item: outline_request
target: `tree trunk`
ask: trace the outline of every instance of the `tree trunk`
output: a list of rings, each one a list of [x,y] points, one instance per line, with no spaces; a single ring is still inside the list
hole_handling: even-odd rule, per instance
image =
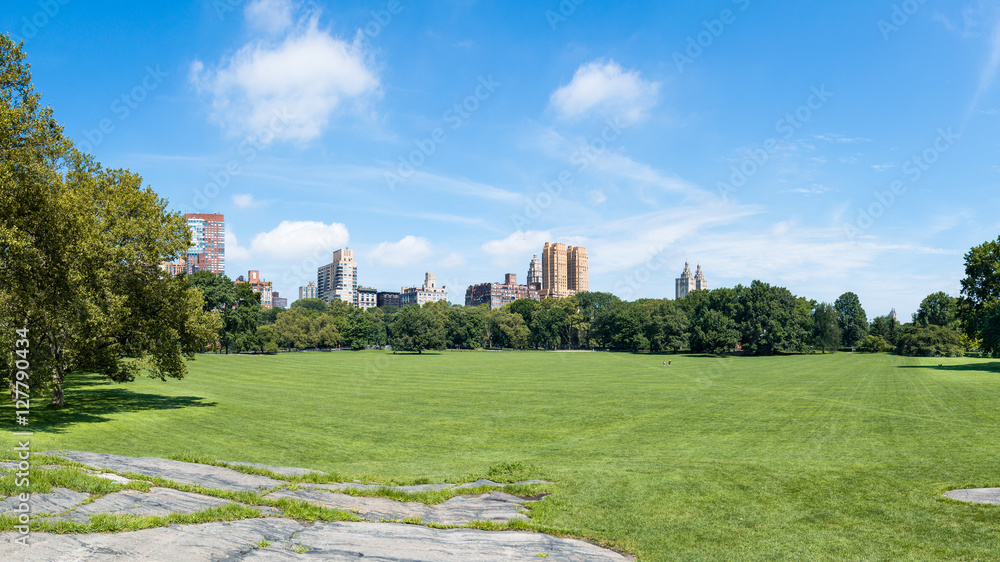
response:
[[[63,382],[63,378],[58,367],[53,367],[52,381],[53,385],[53,394],[51,404],[53,406],[61,407],[66,405],[62,384]]]

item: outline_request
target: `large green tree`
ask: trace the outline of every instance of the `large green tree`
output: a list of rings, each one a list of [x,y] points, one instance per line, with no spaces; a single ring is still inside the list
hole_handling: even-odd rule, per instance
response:
[[[826,303],[819,303],[812,312],[813,320],[812,345],[821,349],[823,353],[830,351],[835,351],[841,346],[842,336],[838,321],[838,313],[833,305]]]
[[[447,343],[449,347],[463,349],[474,349],[482,346],[487,332],[487,324],[488,308],[486,304],[475,307],[452,306],[447,310],[445,323]]]
[[[988,241],[971,249],[965,256],[966,277],[961,281],[962,289],[959,304],[959,316],[962,328],[970,340],[981,340],[979,348],[995,357],[1000,355],[1000,238],[994,241]]]
[[[931,325],[940,326],[949,326],[957,319],[958,307],[958,299],[949,295],[944,292],[936,292],[924,298],[917,311],[913,315],[913,323],[919,326],[924,327]]]
[[[718,311],[709,309],[696,316],[690,338],[692,351],[716,354],[724,353],[735,348],[739,341],[740,333],[735,322],[730,318]]]
[[[741,333],[741,341],[744,352],[755,355],[770,355],[778,352],[799,350],[807,335],[797,314],[797,300],[791,292],[782,287],[774,287],[760,281],[753,281],[750,287],[737,287],[738,308],[735,320]]]
[[[416,306],[407,306],[395,315],[390,331],[390,342],[394,349],[406,351],[416,351],[421,354],[424,349],[445,349],[445,332],[444,327],[433,311]]]
[[[526,323],[521,315],[510,311],[508,307],[503,307],[491,312],[488,317],[488,332],[491,345],[497,347],[523,348],[528,345],[531,333]]]
[[[261,346],[257,336],[260,315],[263,309],[260,303],[261,299],[261,294],[254,291],[249,283],[236,283],[235,288],[235,297],[233,306],[224,311],[222,317],[222,324],[221,343],[226,352],[239,352],[255,350]]]
[[[846,347],[856,346],[868,333],[869,324],[866,313],[862,307],[859,297],[854,292],[848,292],[843,294],[835,301],[834,306],[838,314],[838,325],[842,334],[842,345]]]
[[[203,295],[180,277],[167,277],[156,265],[180,257],[191,243],[184,217],[166,211],[167,202],[143,184],[139,176],[125,169],[108,170],[72,146],[53,117],[51,108],[42,108],[21,49],[6,34],[0,37],[0,266],[0,341],[9,339],[15,329],[27,329],[32,369],[32,395],[50,387],[53,405],[64,406],[63,382],[68,374],[81,368],[100,373],[117,382],[131,381],[143,371],[155,378],[182,378],[187,371],[183,361],[215,339],[218,317],[202,309]]]

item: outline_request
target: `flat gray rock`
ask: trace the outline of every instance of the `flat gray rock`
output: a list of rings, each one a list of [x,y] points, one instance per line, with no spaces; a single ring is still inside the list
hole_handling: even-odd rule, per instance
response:
[[[230,465],[245,466],[265,469],[277,474],[290,477],[313,473],[318,474],[326,474],[320,471],[309,469],[290,467],[277,467],[256,463],[226,461],[220,461]]]
[[[292,536],[303,529],[302,525],[291,519],[279,518],[265,518],[230,522],[217,522],[193,525],[181,525],[114,534],[66,534],[30,533],[27,547],[14,542],[18,535],[14,533],[0,533],[0,560],[17,560],[26,562],[71,561],[102,561],[111,560],[134,561],[190,561],[243,560],[263,539],[274,543],[291,540]]]
[[[228,500],[166,488],[152,487],[148,493],[135,490],[125,490],[106,495],[86,505],[82,505],[71,511],[56,518],[88,523],[90,515],[101,513],[127,514],[140,516],[157,515],[168,515],[172,513],[182,513],[187,514],[227,504],[232,502]]]
[[[30,562],[57,560],[102,561],[106,560],[183,561],[299,560],[303,558],[325,560],[427,561],[452,560],[539,560],[541,553],[546,560],[580,560],[617,562],[631,560],[617,553],[580,540],[559,538],[531,532],[492,532],[469,529],[442,530],[413,525],[354,522],[320,523],[306,527],[290,519],[270,518],[239,521],[174,526],[115,534],[60,534],[34,533],[30,535],[28,548],[15,543],[16,533],[0,533],[0,559]],[[298,554],[292,549],[301,546],[309,550],[304,554]],[[258,545],[265,540],[271,543],[261,550]]]
[[[439,504],[431,505],[415,502],[402,502],[385,498],[373,497],[359,497],[316,489],[287,490],[283,489],[264,496],[269,499],[291,498],[301,500],[325,507],[353,512],[363,519],[369,521],[401,521],[408,518],[419,518],[422,522],[450,525],[462,525],[475,521],[505,522],[515,519],[527,519],[521,506],[525,500],[502,492],[493,492],[472,496],[456,496]]]
[[[89,494],[63,488],[53,487],[50,493],[34,494],[30,495],[29,503],[32,517],[45,513],[53,514],[62,512],[72,508],[89,497]],[[10,497],[0,503],[0,514],[9,514],[14,512],[22,502],[15,497]]]
[[[1000,488],[980,488],[976,489],[953,490],[945,493],[944,496],[954,499],[969,502],[976,503],[1000,505]]]
[[[16,472],[18,463],[11,461],[4,461],[0,463],[0,470],[5,471]]]
[[[64,452],[47,452],[43,454],[58,456],[78,462],[89,467],[120,472],[130,472],[167,479],[184,484],[199,485],[208,488],[235,491],[258,491],[272,489],[286,482],[261,476],[246,474],[229,468],[150,457],[133,457],[76,451]]]

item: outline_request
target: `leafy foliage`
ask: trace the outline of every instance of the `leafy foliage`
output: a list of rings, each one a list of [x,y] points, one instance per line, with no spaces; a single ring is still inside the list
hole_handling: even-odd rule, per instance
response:
[[[926,327],[912,326],[905,328],[896,345],[896,352],[902,355],[928,357],[963,357],[965,351],[962,341],[958,332],[941,326],[931,325]]]
[[[441,322],[430,309],[414,306],[409,306],[402,309],[396,316],[390,328],[390,342],[394,349],[406,351],[416,351],[421,354],[424,349],[444,349],[446,332]]]
[[[980,340],[979,348],[995,357],[1000,356],[1000,237],[995,241],[988,241],[971,249],[965,256],[966,276],[962,281],[962,295],[958,304],[958,315],[962,328],[969,340]]]
[[[834,306],[838,314],[838,325],[842,334],[841,344],[846,347],[852,347],[858,344],[868,333],[868,318],[857,295],[851,291],[842,295],[835,301]]]

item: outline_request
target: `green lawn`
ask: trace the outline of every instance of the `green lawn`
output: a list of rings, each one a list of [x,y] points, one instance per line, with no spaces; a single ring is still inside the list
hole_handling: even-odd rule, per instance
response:
[[[1000,506],[970,505],[940,497],[946,489],[1000,486],[1000,362],[978,359],[921,359],[846,354],[760,358],[722,358],[595,353],[487,352],[398,355],[382,352],[336,352],[246,356],[198,356],[184,381],[143,380],[120,386],[81,374],[67,379],[68,408],[50,411],[37,400],[32,414],[33,450],[73,449],[141,456],[170,456],[184,453],[221,459],[313,468],[377,482],[452,481],[481,476],[499,462],[518,461],[537,467],[531,474],[557,481],[556,492],[537,504],[534,522],[597,540],[649,559],[996,559],[1000,554]],[[11,435],[5,431],[0,440],[10,458]],[[12,407],[5,402],[1,416],[13,419]]]

